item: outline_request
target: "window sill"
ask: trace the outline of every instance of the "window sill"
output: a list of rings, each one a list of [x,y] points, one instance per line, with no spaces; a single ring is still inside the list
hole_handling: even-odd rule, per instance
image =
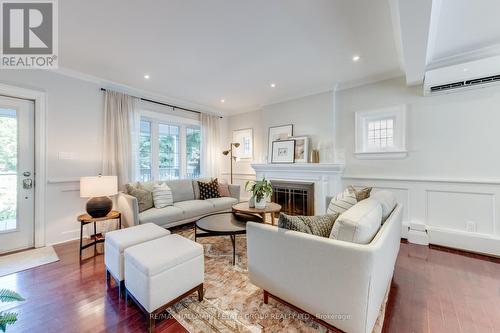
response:
[[[382,151],[380,152],[355,152],[354,154],[356,158],[361,159],[403,159],[407,157],[408,155],[408,151]]]

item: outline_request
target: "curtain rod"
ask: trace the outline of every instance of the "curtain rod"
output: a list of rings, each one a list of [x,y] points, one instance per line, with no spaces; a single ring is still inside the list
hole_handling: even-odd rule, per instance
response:
[[[201,114],[203,113],[199,111],[186,108],[161,102],[149,99],[135,96],[131,96],[138,99],[139,99],[143,101],[161,105],[164,106],[171,107],[175,112],[175,109],[183,110],[189,112],[198,113],[196,114]],[[103,88],[99,89],[102,91],[107,91],[107,89]],[[220,119],[224,118],[221,116],[219,116]]]

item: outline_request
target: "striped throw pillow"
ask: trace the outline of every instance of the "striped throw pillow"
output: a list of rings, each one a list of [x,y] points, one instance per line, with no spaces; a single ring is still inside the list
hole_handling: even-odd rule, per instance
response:
[[[169,186],[165,183],[160,183],[162,184],[155,184],[153,188],[152,196],[153,196],[154,207],[157,208],[162,208],[173,205],[173,197],[172,192]]]
[[[357,203],[356,192],[352,187],[348,187],[342,192],[338,194],[331,200],[327,210],[327,214],[340,214],[344,212],[353,206]]]

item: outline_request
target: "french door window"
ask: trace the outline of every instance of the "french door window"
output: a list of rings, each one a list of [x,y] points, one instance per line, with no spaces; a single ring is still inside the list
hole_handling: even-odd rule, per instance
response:
[[[145,117],[141,119],[139,145],[139,153],[140,181],[165,180],[184,178],[196,178],[200,176],[200,161],[201,139],[201,132],[199,127],[191,124],[184,124],[172,123],[160,120]]]

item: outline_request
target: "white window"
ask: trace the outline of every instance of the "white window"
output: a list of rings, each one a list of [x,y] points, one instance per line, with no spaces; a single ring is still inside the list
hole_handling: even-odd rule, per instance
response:
[[[140,167],[139,181],[164,180],[187,178],[198,178],[200,174],[201,133],[199,121],[191,119],[185,119],[173,116],[144,111],[141,115],[139,146],[139,161]]]
[[[356,141],[356,148],[355,155],[359,158],[403,158],[407,156],[406,145],[406,109],[405,105],[402,105],[378,110],[357,112],[355,121]]]

